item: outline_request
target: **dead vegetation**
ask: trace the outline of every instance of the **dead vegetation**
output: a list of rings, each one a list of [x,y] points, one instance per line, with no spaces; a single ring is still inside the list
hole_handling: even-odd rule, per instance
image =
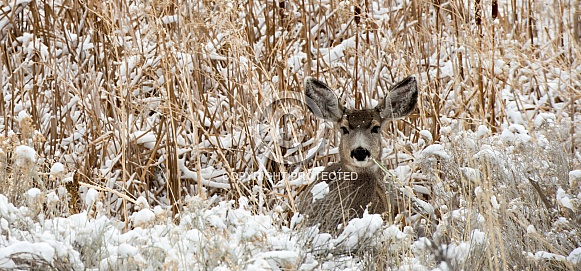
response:
[[[21,195],[33,186],[46,190],[72,187],[57,216],[76,213],[81,207],[76,203],[90,184],[105,191],[104,204],[110,214],[128,222],[138,196],[145,196],[151,205],[172,206],[173,212],[179,215],[186,195],[217,196],[229,199],[249,198],[258,214],[273,210],[274,205],[293,211],[296,189],[285,176],[271,179],[267,173],[295,173],[336,160],[328,145],[312,160],[289,167],[268,161],[257,127],[264,103],[282,91],[300,92],[305,76],[325,77],[332,88],[341,90],[341,98],[354,101],[350,108],[370,107],[394,83],[409,75],[417,75],[420,92],[419,109],[406,120],[395,121],[389,126],[391,152],[384,162],[390,168],[409,163],[417,184],[431,187],[433,205],[451,232],[442,236],[441,244],[469,239],[470,230],[480,228],[493,238],[479,251],[490,261],[474,263],[486,269],[557,268],[574,270],[573,266],[557,261],[533,262],[522,256],[523,251],[547,250],[564,256],[578,245],[579,214],[559,205],[554,196],[559,188],[574,196],[580,189],[568,183],[568,172],[579,167],[579,119],[581,90],[580,1],[394,1],[274,1],[196,1],[189,3],[170,1],[3,1],[0,13],[0,179],[0,194],[8,195],[12,202],[23,201]],[[520,135],[515,123],[551,142],[561,142],[563,147],[539,148],[538,136],[528,143],[507,148],[506,155],[487,156],[479,136],[463,140],[461,131],[478,131],[481,124],[489,129],[489,135],[512,129]],[[448,144],[449,159],[420,159],[413,165],[409,157],[432,143]],[[19,145],[31,146],[39,154],[35,165],[19,165],[13,151]],[[486,219],[484,224],[452,220],[452,211],[474,209]],[[303,147],[306,153],[321,141],[311,118],[306,120],[298,133],[317,140]],[[548,129],[538,117],[553,114],[552,122],[568,127],[567,131]],[[48,173],[55,162],[65,164],[66,174],[58,178]],[[339,141],[337,134],[326,134],[330,147]],[[467,168],[475,168],[483,174],[474,179]],[[513,242],[507,242],[506,231],[520,238]],[[494,195],[501,208],[494,208],[490,198]],[[484,192],[475,195],[474,188],[481,187]],[[554,208],[548,209],[544,202],[549,200]],[[545,231],[558,236],[542,236]],[[526,230],[532,224],[537,232]],[[529,178],[539,185],[532,187]]]

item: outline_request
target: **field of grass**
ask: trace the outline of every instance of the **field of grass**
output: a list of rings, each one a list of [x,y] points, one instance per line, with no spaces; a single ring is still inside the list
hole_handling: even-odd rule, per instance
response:
[[[188,270],[581,270],[581,51],[581,1],[565,1],[505,0],[448,1],[404,0],[364,1],[230,1],[67,1],[1,0],[0,28],[0,269]],[[350,231],[337,238],[295,225],[299,220],[294,199],[321,167],[337,160],[338,132],[309,114],[300,99],[304,77],[311,76],[324,80],[350,108],[372,108],[395,82],[411,75],[417,78],[420,96],[417,110],[405,119],[392,122],[386,127],[382,162],[397,178],[397,183],[415,194],[432,212],[422,213],[411,207],[392,223],[372,214],[348,225]]]

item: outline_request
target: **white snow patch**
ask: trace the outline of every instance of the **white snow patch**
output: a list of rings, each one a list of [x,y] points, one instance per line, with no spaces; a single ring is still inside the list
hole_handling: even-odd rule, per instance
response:
[[[431,142],[433,139],[433,137],[430,131],[426,130],[422,130],[419,132],[420,134],[426,141]]]
[[[484,125],[479,125],[477,129],[476,134],[477,138],[480,139],[487,137],[490,133],[490,129]]]
[[[17,146],[14,150],[14,155],[16,159],[16,164],[20,166],[22,166],[30,162],[34,163],[36,160],[37,153],[34,149],[28,146],[24,145],[19,145],[21,146]]]
[[[303,216],[298,213],[300,212],[295,212],[291,218],[290,225],[290,229],[295,229],[296,227],[296,225],[300,225],[303,220]]]
[[[131,139],[136,140],[137,145],[138,144],[142,144],[145,148],[152,150],[155,146],[155,142],[156,144],[157,139],[154,133],[150,131],[146,132],[147,131],[137,131],[133,133],[132,133],[130,137]]]
[[[329,192],[329,187],[327,183],[323,181],[313,186],[312,190],[311,188],[312,197],[312,201],[313,203],[320,199],[324,198]]]
[[[501,209],[500,208],[500,205],[497,200],[495,195],[492,195],[490,200],[491,202],[492,207],[497,210]]]
[[[579,247],[575,249],[568,255],[567,260],[574,265],[581,264],[581,247]]]
[[[396,239],[398,240],[406,238],[407,236],[404,232],[403,233],[397,225],[392,225],[383,231],[383,234],[386,238],[391,239]]]
[[[555,122],[556,119],[555,114],[551,113],[546,113],[540,112],[535,118],[533,122],[536,128],[540,128],[543,124],[547,123],[551,124]]]
[[[119,245],[117,252],[121,258],[128,258],[128,257],[136,255],[138,252],[138,248],[135,247],[131,245],[124,243],[123,243]]]
[[[32,188],[27,191],[27,196],[31,198],[32,199],[36,198],[37,197],[41,194],[41,190],[37,188]]]
[[[51,175],[61,175],[65,173],[65,169],[63,164],[59,162],[55,162],[51,167],[50,172]]]
[[[486,238],[486,234],[478,229],[474,229],[476,230],[473,230],[471,236],[471,240],[472,244],[479,245],[483,245],[485,242]]]
[[[299,258],[299,254],[297,252],[288,250],[283,250],[279,251],[271,251],[260,253],[254,258],[261,259],[272,260],[278,264],[280,265],[287,266],[296,266],[298,263]],[[267,265],[268,269],[270,269],[270,265]]]
[[[160,217],[164,215],[165,214],[165,210],[160,206],[158,205],[153,208],[153,213],[154,211],[155,215]]]
[[[569,209],[574,212],[576,212],[576,209],[568,195],[562,188],[559,188],[556,193],[556,198],[558,203],[562,206]]]
[[[569,184],[571,187],[572,188],[581,188],[581,170],[573,170],[568,173],[569,178]]]
[[[85,194],[85,198],[84,198],[86,206],[92,206],[97,200],[99,196],[99,192],[96,190],[92,188],[89,188],[87,192]]]
[[[463,177],[468,181],[474,184],[478,184],[481,182],[482,178],[482,172],[479,170],[474,168],[466,167],[461,167],[460,169]]]
[[[25,118],[31,118],[31,117],[27,112],[23,110],[24,111],[20,111],[17,116],[16,119],[18,122],[22,122]]]
[[[474,193],[476,197],[481,197],[483,194],[484,190],[479,186],[478,186],[474,189]]]
[[[564,256],[557,254],[544,251],[537,251],[533,256],[533,254],[529,252],[527,256],[531,257],[536,260],[549,260],[564,261],[567,259]]]
[[[450,155],[445,152],[444,147],[443,145],[438,144],[434,144],[427,147],[422,151],[421,155],[424,157],[431,156],[435,156],[439,157],[443,159],[449,159],[450,157]]]
[[[531,140],[531,136],[529,134],[527,130],[524,125],[518,124],[510,124],[509,126],[503,125],[502,130],[502,134],[501,132],[500,138],[503,142],[507,144],[511,144],[517,142],[528,142]]]
[[[144,209],[132,214],[132,216],[134,224],[136,227],[144,226],[153,222],[155,218],[155,213],[148,209]]]
[[[138,197],[135,204],[137,209],[139,210],[144,209],[149,209],[150,207],[150,206],[146,198],[142,196],[141,196],[139,197]]]
[[[410,166],[408,165],[402,165],[395,168],[394,172],[396,176],[399,181],[409,180],[411,178],[412,170]]]
[[[161,20],[163,23],[164,24],[169,24],[178,22],[179,17],[177,16],[179,15],[169,15],[162,17]]]
[[[22,258],[26,259],[33,260],[37,257],[39,257],[43,260],[51,264],[53,263],[55,255],[55,249],[46,242],[33,243],[26,241],[19,241],[3,247],[0,251],[0,268],[15,268],[16,266],[14,262],[12,261],[11,256],[18,256],[18,258]]]
[[[500,138],[503,142],[508,143],[512,143],[510,142],[514,141],[515,137],[514,133],[507,129],[503,130],[500,136]]]
[[[528,234],[533,234],[537,233],[536,229],[534,225],[531,225],[527,226],[526,230]]]
[[[47,194],[47,203],[50,204],[59,202],[60,200],[56,192],[52,191]]]
[[[362,218],[355,218],[351,220],[337,239],[339,243],[344,245],[349,248],[355,248],[357,245],[371,237],[380,229],[383,224],[383,221],[380,214],[369,214],[367,210],[364,213]]]

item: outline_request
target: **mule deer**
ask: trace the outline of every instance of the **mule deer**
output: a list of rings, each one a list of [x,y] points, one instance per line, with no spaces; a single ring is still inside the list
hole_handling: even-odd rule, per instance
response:
[[[382,153],[381,140],[381,131],[387,121],[409,115],[416,106],[418,94],[415,77],[406,78],[391,88],[389,93],[374,109],[355,110],[345,109],[340,103],[337,97],[326,84],[316,79],[309,77],[305,79],[305,93],[308,106],[312,113],[317,117],[334,123],[335,127],[341,129],[341,135],[339,147],[340,161],[328,166],[319,175],[316,181],[309,185],[299,198],[298,211],[306,217],[306,226],[318,225],[321,232],[337,233],[339,224],[344,225],[353,218],[362,216],[367,207],[370,213],[382,214],[387,211],[391,211],[393,216],[397,210],[396,193],[388,191],[384,181],[384,173],[373,160],[379,161]],[[329,192],[325,195],[319,193],[327,190]]]

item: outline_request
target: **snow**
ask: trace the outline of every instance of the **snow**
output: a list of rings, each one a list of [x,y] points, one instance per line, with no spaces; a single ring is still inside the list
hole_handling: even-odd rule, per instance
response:
[[[31,198],[35,198],[39,196],[41,194],[41,190],[37,188],[32,188],[27,191],[27,195]]]
[[[482,245],[485,244],[486,236],[486,234],[478,229],[474,229],[471,234],[471,238],[472,244],[478,245]]]
[[[508,127],[503,129],[503,130],[500,137],[505,143],[510,144],[516,142],[514,141],[523,142],[528,142],[531,140],[531,136],[528,133],[528,132],[523,125],[519,124],[512,124]]]
[[[297,266],[300,255],[296,251],[283,250],[280,251],[271,251],[260,253],[255,257],[259,260],[262,259],[273,260],[280,266]],[[270,268],[272,265],[268,263],[264,264],[264,268]]]
[[[133,256],[134,256],[138,253],[139,249],[129,244],[127,244],[123,243],[119,245],[117,252],[121,258],[127,258]]]
[[[498,210],[500,209],[500,205],[497,200],[496,196],[492,195],[490,199],[491,204],[494,209]]]
[[[144,226],[153,222],[155,218],[155,213],[152,211],[148,209],[143,209],[133,214],[132,217],[134,225],[138,227]]]
[[[569,209],[574,212],[576,212],[576,209],[572,202],[570,197],[562,188],[558,188],[557,192],[556,193],[556,199],[559,204],[564,207]]]
[[[313,186],[312,190],[311,188],[312,197],[312,201],[313,203],[320,199],[324,198],[329,192],[329,187],[327,183],[323,181]]]
[[[569,180],[569,185],[574,188],[576,187],[581,188],[581,170],[573,170],[568,173]]]
[[[537,233],[536,228],[535,229],[534,225],[530,225],[528,226],[527,226],[526,230],[527,234],[533,234]]]
[[[548,260],[565,261],[566,259],[566,257],[561,255],[544,251],[537,251],[537,252],[533,254],[531,253],[528,254],[528,256],[533,258],[536,260]]]
[[[578,265],[576,264],[581,264],[581,247],[579,247],[570,252],[572,253],[570,253],[567,257],[567,262],[568,260],[571,264]]]
[[[47,204],[52,204],[56,203],[60,200],[56,193],[53,191],[52,191],[47,194]]]
[[[422,130],[418,133],[420,133],[420,137],[418,140],[418,145],[422,147],[424,147],[427,145],[431,144],[433,141],[433,137],[430,131],[424,130]]]
[[[31,116],[25,111],[20,111],[17,116],[16,119],[18,122],[22,122],[23,120],[27,118],[31,118]],[[31,34],[30,36],[32,36]]]
[[[330,66],[334,65],[331,63],[337,63],[339,59],[344,58],[345,54],[343,53],[347,50],[349,50],[355,47],[355,36],[350,38],[343,41],[338,45],[327,51],[328,50],[321,50],[322,53],[323,51],[323,56],[321,58],[326,64],[326,65]]]
[[[32,148],[28,146],[24,145],[19,145],[21,146],[17,146],[14,150],[14,155],[17,161],[17,165],[23,166],[29,163],[35,163],[37,154],[35,150]]]
[[[396,176],[399,181],[402,181],[410,179],[412,173],[412,169],[410,166],[406,165],[401,165],[403,166],[398,166],[394,171],[394,172]]]
[[[161,21],[165,24],[169,24],[178,22],[179,20],[179,19],[178,15],[170,15],[162,17]]]
[[[463,177],[468,181],[472,183],[477,184],[481,182],[482,178],[482,172],[479,170],[475,168],[465,167],[461,167],[460,169]]]
[[[59,162],[55,162],[51,167],[50,172],[51,175],[60,175],[64,174],[65,170],[65,169],[63,164]]]
[[[94,37],[93,21],[58,33],[34,23],[38,19],[49,19],[45,11],[27,7],[31,0],[17,0],[0,7],[0,41],[10,49],[0,68],[5,113],[0,125],[0,269],[28,269],[27,263],[51,265],[52,269],[104,270],[363,270],[375,251],[389,256],[388,270],[470,270],[472,257],[484,251],[485,263],[525,256],[515,261],[528,267],[561,261],[569,269],[579,270],[581,255],[578,239],[581,190],[578,87],[581,65],[577,59],[555,60],[573,50],[571,36],[546,25],[549,3],[536,3],[535,23],[543,26],[529,43],[521,44],[500,26],[499,19],[491,22],[499,31],[498,48],[491,59],[488,50],[474,50],[469,40],[458,42],[445,26],[440,32],[451,38],[438,40],[444,50],[409,47],[427,53],[419,61],[396,43],[409,32],[434,18],[435,8],[426,4],[420,21],[398,21],[410,1],[386,1],[396,5],[387,8],[382,1],[371,1],[363,21],[353,33],[353,3],[325,1],[303,7],[290,0],[285,8],[254,3],[254,10],[246,10],[235,2],[206,1],[200,4],[180,6],[157,17],[145,1],[128,2],[129,17],[109,13],[106,5],[97,7],[99,22],[112,27],[103,41]],[[244,119],[259,117],[258,102],[286,85],[294,93],[301,93],[300,82],[307,75],[325,76],[352,109],[354,92],[364,93],[363,104],[374,105],[391,82],[412,72],[418,80],[421,100],[415,118],[391,125],[395,133],[384,141],[384,163],[404,186],[399,192],[414,199],[414,208],[424,209],[428,216],[410,208],[391,221],[370,212],[338,226],[343,231],[337,236],[300,226],[303,218],[296,210],[297,192],[314,181],[327,162],[336,160],[339,149],[335,137],[321,134],[330,127],[321,124],[315,136],[305,141],[307,161],[266,190],[267,182],[273,181],[269,159],[255,149],[252,128]],[[485,94],[496,93],[493,112],[479,112],[478,91],[459,72],[476,73],[479,68]],[[542,188],[554,209],[547,210],[529,183],[530,178],[544,182]],[[179,213],[173,213],[168,187],[180,180]],[[204,31],[197,33],[182,32],[190,23],[190,14],[207,14],[206,19],[193,22]],[[313,203],[329,194],[329,185],[323,181],[312,188]],[[224,26],[218,11],[243,20]],[[54,14],[77,11],[55,0]],[[76,176],[100,189],[83,186],[75,192]],[[83,202],[75,210],[70,201],[77,191]],[[566,14],[557,23],[569,29],[572,22]],[[32,139],[24,126],[34,117]],[[271,29],[265,15],[282,24]],[[511,14],[510,5],[499,5],[503,12]],[[115,59],[108,59],[108,48],[114,48]],[[564,13],[574,14],[569,5],[563,5]],[[97,67],[110,63],[106,74]],[[123,200],[119,195],[129,196],[135,203]],[[337,27],[329,34],[329,21]],[[286,154],[302,150],[288,148]],[[196,41],[196,35],[210,38]],[[444,26],[450,16],[442,16]]]
[[[12,255],[17,255],[21,258],[32,260],[34,260],[38,258],[52,264],[54,261],[55,254],[55,250],[52,246],[45,242],[32,243],[27,241],[19,241],[11,244],[1,249],[0,250],[0,268],[9,269],[13,269],[17,267],[11,258]]]
[[[99,192],[93,188],[89,188],[87,192],[85,194],[84,201],[85,199],[85,204],[88,206],[93,206],[93,205],[97,200],[99,196]]]
[[[369,214],[366,209],[364,213],[362,218],[354,218],[345,226],[341,235],[337,238],[337,242],[349,248],[355,248],[362,243],[364,243],[363,241],[372,237],[380,230],[383,224],[383,220],[379,214]]]
[[[422,156],[426,157],[429,156],[434,156],[439,157],[443,159],[448,159],[451,157],[450,156],[444,149],[446,148],[442,145],[438,144],[434,144],[425,148],[422,153]]]
[[[150,207],[149,203],[148,203],[146,198],[142,196],[138,197],[135,202],[136,208],[141,209],[149,209]],[[160,207],[161,208],[160,206],[156,206],[156,207]]]
[[[156,137],[154,133],[150,131],[135,131],[131,136],[131,138],[136,139],[136,143],[141,144],[148,149],[153,149],[157,140]]]
[[[479,139],[487,137],[489,135],[490,131],[487,126],[483,125],[479,125],[477,129],[477,138]]]
[[[533,124],[534,122],[535,127],[539,128],[540,127],[546,123],[553,123],[556,121],[556,117],[555,114],[551,113],[547,113],[541,112],[535,118]]]

